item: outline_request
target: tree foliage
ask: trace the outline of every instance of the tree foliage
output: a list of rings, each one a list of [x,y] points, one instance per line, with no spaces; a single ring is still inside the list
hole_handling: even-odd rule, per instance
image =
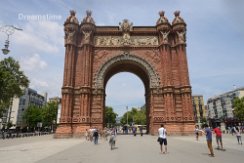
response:
[[[16,96],[18,97],[22,95],[23,91],[21,88],[26,87],[28,87],[29,83],[29,82],[28,78],[24,75],[24,72],[20,70],[20,66],[19,63],[12,58],[10,57],[8,57],[1,61],[0,62],[0,116],[2,116],[1,113],[5,110],[3,109],[9,108],[9,106],[13,97]]]
[[[33,128],[37,127],[37,123],[42,122],[42,127],[51,127],[54,122],[54,119],[56,123],[56,121],[58,106],[58,104],[54,102],[50,102],[48,103],[42,107],[33,106],[33,105],[30,106],[25,110],[23,118],[25,121],[27,126],[31,128]]]
[[[41,108],[38,107],[33,105],[30,105],[25,111],[23,117],[23,118],[25,121],[27,126],[31,128],[35,128],[37,125],[37,123],[42,121],[42,119],[41,112],[42,112]]]
[[[133,122],[133,124],[144,125],[146,124],[146,109],[144,108],[139,109],[133,108],[132,107],[131,111],[126,112],[122,117],[120,122],[123,124],[127,124],[127,112],[128,114],[128,124],[132,124]]]
[[[234,104],[233,102],[234,106],[234,112],[233,110],[235,117],[237,117],[239,120],[244,121],[244,97],[240,98],[235,98],[234,100]]]
[[[58,108],[58,104],[55,102],[50,102],[46,104],[42,109],[42,120],[43,126],[50,126],[54,123],[54,119],[56,122]]]
[[[110,107],[106,106],[105,109],[105,123],[107,124],[114,125],[116,122],[116,118],[118,115],[118,114],[114,112],[112,107]]]

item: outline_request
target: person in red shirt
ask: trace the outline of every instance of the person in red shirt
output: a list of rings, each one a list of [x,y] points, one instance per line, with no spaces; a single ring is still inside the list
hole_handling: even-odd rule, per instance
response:
[[[217,147],[218,145],[217,149],[225,150],[223,149],[222,136],[222,132],[219,126],[218,125],[215,129],[214,127],[214,132],[216,135],[216,137]],[[220,147],[221,145],[221,149]]]

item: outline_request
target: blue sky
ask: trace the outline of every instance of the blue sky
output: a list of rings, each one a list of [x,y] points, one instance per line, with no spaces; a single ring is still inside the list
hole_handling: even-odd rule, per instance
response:
[[[166,0],[76,0],[69,1],[67,0],[7,0],[9,1],[0,0],[0,26],[10,24],[22,28],[24,31],[16,31],[10,38],[10,55],[20,62],[22,68],[31,81],[30,87],[36,89],[39,93],[48,92],[49,97],[60,96],[63,77],[64,51],[63,39],[64,35],[63,28],[63,24],[71,9],[76,10],[79,21],[83,19],[86,9],[93,10],[93,17],[97,25],[118,25],[123,19],[127,18],[136,26],[154,26],[158,18],[158,12],[164,10],[167,18],[172,22],[174,15],[174,11],[181,10],[181,15],[187,24],[187,50],[188,64],[193,94],[203,94],[205,102],[210,97],[233,89],[233,85],[240,87],[244,87],[244,13],[244,1],[240,0],[231,1],[227,0]],[[113,107],[121,115],[125,110],[126,106],[130,107],[140,107],[145,103],[144,98],[144,87],[141,80],[133,74],[127,73],[121,73],[113,76],[109,81],[106,90],[107,97],[106,104]],[[23,17],[32,15],[42,15],[55,16],[55,18],[47,20],[28,20]],[[0,46],[3,47],[6,36],[1,31],[0,36]],[[0,55],[1,59],[6,56]]]

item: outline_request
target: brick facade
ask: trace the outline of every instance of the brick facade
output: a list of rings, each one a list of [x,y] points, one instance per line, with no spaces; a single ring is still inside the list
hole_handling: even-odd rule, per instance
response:
[[[148,126],[149,133],[155,134],[161,123],[164,123],[167,129],[170,134],[186,134],[191,133],[194,129],[194,118],[192,106],[191,88],[189,80],[188,67],[186,53],[186,24],[177,11],[172,24],[169,23],[163,12],[160,12],[160,17],[157,21],[155,26],[135,26],[126,19],[117,26],[96,26],[90,11],[87,11],[87,16],[79,24],[74,12],[72,10],[70,15],[67,19],[64,25],[65,33],[65,55],[64,78],[62,90],[62,109],[60,123],[56,131],[55,137],[69,137],[82,135],[86,128],[95,127],[102,129],[104,125],[105,89],[108,80],[116,73],[125,71],[136,74],[144,83]]]

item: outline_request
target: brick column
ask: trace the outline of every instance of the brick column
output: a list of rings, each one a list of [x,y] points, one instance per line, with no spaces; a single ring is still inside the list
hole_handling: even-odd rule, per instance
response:
[[[179,79],[180,84],[179,87],[179,91],[181,95],[182,105],[182,118],[184,122],[182,129],[184,133],[191,133],[191,130],[195,129],[194,128],[194,116],[192,106],[191,93],[191,89],[188,72],[188,67],[186,53],[186,25],[184,21],[180,16],[180,12],[176,10],[175,15],[175,19],[173,20],[172,27],[173,31],[175,35],[175,48],[177,53],[178,59],[179,65],[178,63]]]
[[[54,137],[58,138],[67,137],[71,137],[72,135],[72,124],[71,126],[72,120],[73,101],[74,93],[74,76],[76,60],[77,37],[78,33],[78,28],[79,24],[78,21],[75,16],[75,12],[71,10],[71,15],[69,16],[65,22],[64,26],[65,34],[65,57],[64,70],[64,74],[62,92],[62,106],[60,122],[55,134]]]
[[[79,87],[79,100],[80,102],[78,108],[79,106],[79,115],[75,115],[79,117],[80,117],[78,129],[76,125],[76,127],[73,131],[75,135],[83,133],[86,129],[90,127],[91,115],[91,107],[92,87],[92,75],[93,55],[93,37],[95,30],[95,25],[91,23],[84,22],[82,23],[81,24],[80,30],[81,38],[81,42],[80,46],[78,50],[78,61],[76,61],[80,63],[78,69],[80,69],[80,74],[76,74],[80,76],[79,82],[80,80],[79,85],[76,86]]]
[[[159,13],[160,15],[160,20],[162,21],[158,21],[156,27],[158,32],[159,38],[159,50],[161,58],[161,66],[162,72],[161,76],[163,89],[162,93],[164,98],[164,110],[166,114],[165,114],[164,118],[167,122],[170,118],[169,117],[175,116],[175,111],[173,95],[173,91],[172,72],[172,59],[171,54],[172,34],[172,28],[164,14],[163,10]]]

